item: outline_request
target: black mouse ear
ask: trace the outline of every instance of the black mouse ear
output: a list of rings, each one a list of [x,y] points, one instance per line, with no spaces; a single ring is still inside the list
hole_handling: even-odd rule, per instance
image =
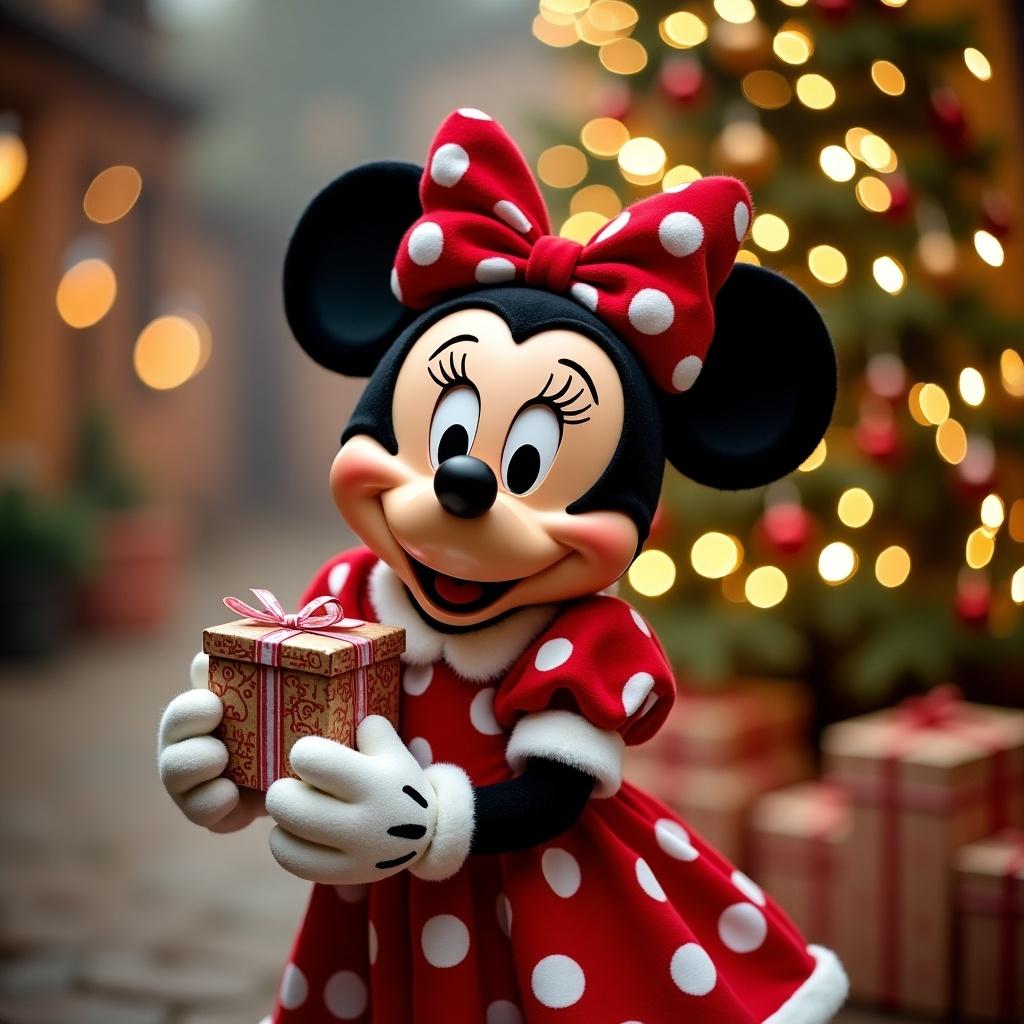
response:
[[[421,169],[405,163],[381,162],[362,165],[340,176],[311,202],[296,227],[287,250],[284,267],[284,304],[288,322],[301,347],[322,366],[352,376],[369,376],[401,328],[415,315],[398,302],[391,290],[391,270],[402,236],[422,213],[418,193]]]
[[[723,489],[751,488],[769,483],[794,470],[815,448],[829,424],[835,402],[837,383],[836,360],[827,328],[813,303],[796,285],[780,275],[754,265],[736,264],[715,300],[715,335],[699,378],[687,393],[662,400],[666,457],[680,472],[699,483]]]

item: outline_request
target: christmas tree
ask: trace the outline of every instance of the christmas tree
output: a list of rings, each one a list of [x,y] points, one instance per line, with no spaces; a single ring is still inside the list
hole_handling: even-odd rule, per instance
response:
[[[1011,224],[1010,202],[991,185],[996,143],[977,136],[947,75],[954,64],[986,82],[994,76],[988,58],[972,44],[971,23],[908,10],[906,0],[717,0],[676,6],[642,0],[542,0],[532,33],[570,58],[598,65],[602,83],[585,124],[565,124],[550,110],[544,127],[553,142],[536,160],[560,233],[584,242],[629,201],[710,174],[733,174],[749,184],[757,211],[740,259],[769,266],[790,276],[816,300],[833,335],[840,364],[840,394],[834,423],[822,445],[792,477],[757,492],[721,493],[698,487],[669,470],[652,537],[630,571],[623,594],[650,613],[680,674],[709,686],[742,673],[805,673],[845,710],[953,679],[974,697],[1006,697],[1006,668],[1024,658],[1024,465],[1022,459],[1024,369],[1019,350],[1024,324],[996,308],[989,298]]]

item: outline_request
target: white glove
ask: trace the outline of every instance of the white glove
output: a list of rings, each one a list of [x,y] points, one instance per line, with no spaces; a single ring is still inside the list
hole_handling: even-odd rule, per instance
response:
[[[272,855],[289,872],[307,880],[333,884],[366,883],[382,879],[408,868],[421,878],[440,880],[457,872],[468,854],[473,830],[474,790],[464,771],[454,765],[436,764],[423,770],[385,717],[369,716],[357,727],[357,750],[317,736],[300,739],[290,751],[291,767],[302,779],[280,779],[269,788],[265,806],[278,825],[269,836]]]
[[[221,741],[210,734],[220,723],[223,713],[223,704],[217,695],[205,688],[208,671],[208,656],[200,652],[193,660],[191,668],[191,689],[175,698],[165,710],[159,728],[159,771],[164,787],[189,820],[217,832],[229,832],[242,828],[265,811],[261,794],[250,790],[240,791],[234,782],[221,776],[228,759],[227,749]]]

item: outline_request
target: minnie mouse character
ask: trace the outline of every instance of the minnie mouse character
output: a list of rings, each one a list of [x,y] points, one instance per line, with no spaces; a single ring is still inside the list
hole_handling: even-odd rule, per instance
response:
[[[345,432],[330,475],[334,498],[344,518],[367,545],[324,564],[302,599],[334,594],[348,613],[406,628],[400,729],[375,716],[362,722],[354,750],[321,738],[301,739],[290,756],[299,779],[280,779],[266,794],[273,855],[289,872],[318,883],[282,981],[274,1022],[373,1021],[383,1024],[762,1022],[805,1024],[829,1020],[846,996],[846,977],[832,952],[806,944],[774,902],[657,802],[621,779],[623,749],[649,739],[664,722],[675,694],[671,670],[645,618],[606,590],[622,575],[647,537],[666,459],[690,478],[721,489],[760,486],[790,471],[812,451],[828,426],[837,374],[827,331],[810,301],[790,282],[761,268],[733,263],[752,216],[749,195],[736,179],[709,178],[642,200],[609,222],[586,246],[552,235],[546,209],[525,160],[498,124],[478,110],[462,109],[443,122],[424,170],[395,162],[364,165],[340,177],[312,202],[294,233],[284,271],[287,318],[303,349],[328,369],[371,378]],[[175,699],[163,721],[161,769],[166,786],[190,819],[220,831],[241,827],[262,809],[262,800],[221,777],[226,751],[210,734],[221,718],[219,698],[200,689]]]

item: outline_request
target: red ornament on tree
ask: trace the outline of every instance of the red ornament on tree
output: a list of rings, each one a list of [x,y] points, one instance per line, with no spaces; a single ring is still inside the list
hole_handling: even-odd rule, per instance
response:
[[[991,586],[987,577],[979,573],[964,573],[958,581],[954,604],[958,618],[966,625],[976,628],[986,626],[992,604],[992,595]]]
[[[794,558],[807,550],[817,532],[817,524],[812,516],[801,504],[791,501],[783,501],[768,506],[755,528],[755,538],[762,547],[780,556]]]
[[[855,431],[856,444],[865,455],[880,463],[887,464],[898,462],[903,454],[903,440],[892,418],[871,416],[863,418],[858,422]]]
[[[906,178],[901,174],[892,174],[885,180],[891,196],[889,208],[885,211],[885,216],[890,220],[897,222],[904,221],[912,206],[912,193]]]
[[[707,80],[699,60],[689,56],[669,56],[662,62],[659,74],[659,82],[664,93],[669,99],[682,104],[692,104],[699,99]]]
[[[985,228],[998,238],[1006,237],[1010,232],[1013,217],[1011,204],[1005,193],[995,189],[990,189],[985,191],[982,197],[982,206]]]
[[[855,5],[853,0],[815,0],[815,6],[824,17],[833,22],[841,22],[846,20],[852,15]]]
[[[969,139],[965,114],[958,96],[951,88],[943,86],[933,89],[930,98],[931,117],[936,134],[944,149],[950,154],[956,156],[962,155],[968,149]]]

